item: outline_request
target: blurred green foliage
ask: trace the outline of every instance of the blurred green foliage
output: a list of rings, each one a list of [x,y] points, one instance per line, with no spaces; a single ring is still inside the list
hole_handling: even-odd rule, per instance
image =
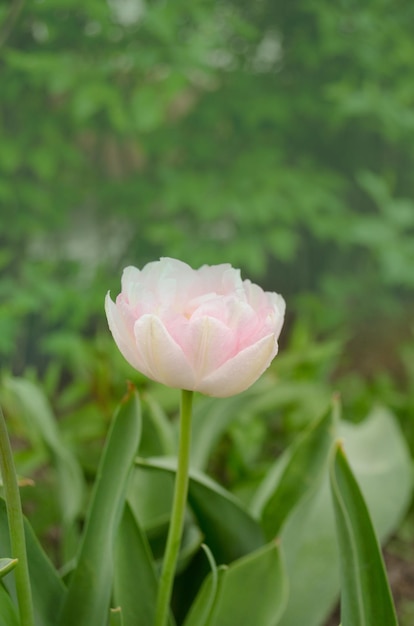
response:
[[[147,383],[123,361],[109,335],[103,309],[105,291],[118,292],[121,269],[128,264],[140,265],[163,256],[175,256],[196,267],[204,263],[232,262],[246,276],[287,297],[289,318],[282,336],[282,354],[252,395],[219,403],[201,398],[199,411],[209,425],[208,447],[214,450],[207,469],[247,502],[270,464],[325,407],[334,386],[342,395],[348,420],[360,422],[379,400],[395,412],[414,454],[414,345],[412,333],[414,266],[414,38],[414,5],[408,0],[373,0],[364,6],[354,0],[239,1],[85,0],[13,0],[0,6],[0,373],[23,375],[41,385],[60,424],[64,443],[75,455],[88,482],[93,477],[110,415],[123,392],[125,378],[132,378],[143,392],[144,429],[143,444],[151,446],[155,437],[148,424],[159,424],[176,412],[177,394]],[[16,456],[21,474],[44,476],[24,497],[26,510],[58,561],[62,558],[58,503],[48,493],[57,490],[58,478],[49,468],[52,452],[27,428],[2,387],[14,438],[21,444]]]
[[[0,245],[0,354],[17,374],[31,364],[42,369],[52,356],[65,360],[72,343],[105,327],[101,302],[108,287],[117,290],[120,270],[128,262],[139,266],[162,255],[178,257],[195,265],[226,261],[242,268],[244,274],[287,296],[290,313],[299,311],[316,332],[340,330],[347,339],[367,322],[393,319],[393,325],[408,328],[412,311],[414,210],[412,169],[414,164],[414,83],[409,79],[414,68],[413,7],[409,1],[376,0],[365,7],[350,0],[338,2],[299,0],[294,3],[264,1],[259,3],[201,0],[190,3],[131,0],[116,2],[62,0],[14,2],[0,9]]]

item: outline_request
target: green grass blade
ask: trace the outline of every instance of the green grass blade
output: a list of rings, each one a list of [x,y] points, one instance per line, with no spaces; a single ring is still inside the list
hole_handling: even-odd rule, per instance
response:
[[[341,618],[343,626],[397,626],[397,620],[380,548],[366,504],[340,444],[338,444],[333,459],[330,476],[340,557],[341,579]]]
[[[141,430],[141,415],[138,397],[132,389],[119,408],[112,425],[101,461],[76,567],[69,582],[68,593],[57,626],[102,626],[108,619],[113,573],[113,553],[117,531],[124,505],[127,486],[134,458],[138,448]]]

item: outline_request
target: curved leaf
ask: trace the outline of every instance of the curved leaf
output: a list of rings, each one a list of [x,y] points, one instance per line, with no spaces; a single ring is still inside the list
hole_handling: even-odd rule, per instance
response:
[[[117,530],[124,506],[126,490],[134,458],[138,448],[141,430],[141,418],[140,407],[137,393],[132,388],[117,412],[110,430],[101,461],[76,567],[70,578],[66,599],[58,622],[58,626],[102,626],[108,619],[113,570],[113,552]]]
[[[341,617],[343,626],[398,626],[394,607],[387,579],[380,548],[366,504],[341,447],[339,443],[334,455],[330,473],[331,485],[334,506],[341,567]]]
[[[8,558],[0,558],[0,578],[2,578],[15,568],[18,562],[18,559]]]
[[[193,624],[197,626],[207,626],[210,620],[218,592],[221,573],[227,569],[225,565],[218,568],[213,555],[206,544],[202,544],[202,548],[207,557],[210,567],[211,574],[208,579],[208,582],[202,588],[190,609],[189,615],[186,621],[186,626]]]
[[[25,421],[26,431],[33,440],[37,439],[45,446],[56,469],[58,484],[58,495],[64,530],[63,537],[64,559],[72,558],[77,539],[74,535],[75,522],[82,509],[85,488],[82,470],[75,455],[62,439],[58,424],[48,400],[41,389],[30,381],[20,378],[8,378],[5,382],[5,387],[12,397],[12,401],[16,403],[20,414]]]
[[[236,624],[240,626],[274,626],[283,611],[287,597],[287,580],[281,558],[279,548],[276,542],[272,542],[234,562],[228,567],[219,569],[218,588],[213,608],[204,626],[232,626]],[[185,622],[184,626],[198,626],[198,618],[200,614],[200,606],[207,594],[211,593],[213,573],[205,581]]]
[[[138,523],[128,503],[126,503],[120,525],[115,547],[114,570],[114,595],[115,601],[122,611],[123,626],[134,626],[138,623],[142,626],[152,626],[154,621],[155,607],[158,586],[155,566],[147,540]]]
[[[16,607],[11,598],[5,587],[0,583],[0,626],[20,626],[20,621]]]
[[[310,626],[320,626],[326,619],[338,600],[340,588],[339,571],[339,561],[334,514],[329,486],[328,472],[316,494],[302,500],[291,514],[282,528],[281,539],[291,586],[291,595],[285,611],[280,621],[280,626],[296,626],[301,623]],[[410,502],[412,490],[412,467],[409,452],[396,420],[390,412],[383,409],[376,409],[359,425],[342,422],[339,428],[339,434],[343,440],[351,468],[357,479],[373,520],[375,529],[382,543],[399,522]],[[296,601],[299,596],[302,602]]]
[[[310,428],[288,453],[288,457],[281,468],[280,460],[276,464],[275,469],[269,473],[259,490],[253,506],[256,510],[261,507],[261,522],[266,538],[270,540],[278,535],[283,524],[291,511],[305,494],[315,489],[326,471],[329,453],[333,442],[334,430],[338,412],[338,403],[335,402],[334,406],[329,408],[321,419]]]
[[[205,542],[213,552],[215,558],[218,563],[228,563],[264,545],[264,536],[259,524],[248,512],[236,498],[204,474],[195,470],[190,470],[190,479],[188,497],[189,504],[205,537]],[[149,459],[140,459],[136,462],[145,469],[175,473],[176,463],[175,459],[155,458]]]
[[[36,626],[56,626],[56,616],[60,609],[65,595],[65,586],[51,562],[41,546],[28,521],[24,519],[27,555],[30,571],[33,602]],[[0,497],[0,543],[3,549],[8,551],[10,547],[7,512],[5,501]],[[13,574],[4,578],[2,582],[13,598],[16,597]]]

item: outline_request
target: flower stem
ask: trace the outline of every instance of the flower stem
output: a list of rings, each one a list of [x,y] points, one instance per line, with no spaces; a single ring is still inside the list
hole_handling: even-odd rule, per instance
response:
[[[171,518],[163,564],[159,586],[154,626],[167,626],[169,610],[174,578],[182,535],[188,489],[189,473],[189,463],[191,440],[191,424],[193,391],[183,390],[181,398],[180,430],[177,471],[175,481],[174,495]]]
[[[34,626],[33,606],[27,558],[23,516],[19,490],[11,446],[3,413],[0,406],[0,466],[3,482],[4,493],[7,510],[12,557],[19,559],[14,571],[21,626]]]

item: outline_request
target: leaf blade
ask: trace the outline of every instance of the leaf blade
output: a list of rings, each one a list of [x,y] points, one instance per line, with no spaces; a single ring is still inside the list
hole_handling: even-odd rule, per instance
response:
[[[158,584],[155,567],[147,540],[138,523],[128,503],[126,503],[120,525],[115,548],[114,585],[114,597],[117,604],[121,607],[124,626],[133,626],[138,623],[142,626],[152,626],[155,614],[155,605],[157,594]]]
[[[235,497],[203,473],[196,470],[190,469],[190,477],[188,497],[188,501],[200,527],[205,537],[205,542],[212,551],[216,560],[222,563],[228,563],[264,545],[265,541],[262,530],[259,524]],[[171,473],[175,472],[176,464],[175,460],[162,458],[149,458],[147,459],[138,459],[137,463],[144,468]],[[238,532],[234,534],[234,528],[238,528]]]
[[[275,467],[277,473],[270,474],[270,481],[266,479],[258,493],[253,507],[261,509],[261,521],[265,536],[268,541],[277,536],[289,514],[303,496],[318,485],[326,469],[330,450],[332,445],[335,425],[338,420],[338,402],[336,401],[325,413],[304,435],[294,447],[284,467],[280,471],[277,463]],[[263,501],[260,507],[259,500]],[[280,477],[276,474],[280,472]],[[275,485],[271,485],[274,480]]]
[[[237,624],[244,626],[254,624],[258,626],[274,626],[282,613],[287,599],[288,588],[287,579],[279,547],[277,542],[274,541],[235,561],[226,569],[219,568],[219,576],[218,589],[213,607],[205,626],[233,626]],[[198,626],[196,609],[199,602],[197,597],[194,607],[185,622],[185,626]],[[212,581],[212,573],[205,581],[199,593],[201,597],[206,594],[206,590]],[[248,589],[248,593],[240,593],[244,589]]]
[[[79,626],[102,626],[108,618],[112,579],[114,542],[124,504],[127,485],[134,458],[138,447],[141,431],[141,416],[138,396],[135,389],[131,389],[117,412],[109,433],[101,461],[77,563],[68,585],[68,591],[58,623],[61,626],[71,626],[75,623]]]
[[[341,593],[341,618],[343,626],[397,626],[397,620],[394,606],[379,545],[367,506],[345,456],[342,446],[338,443],[333,458],[330,474],[330,481],[335,513],[337,537],[340,550],[340,562],[342,586]]]

